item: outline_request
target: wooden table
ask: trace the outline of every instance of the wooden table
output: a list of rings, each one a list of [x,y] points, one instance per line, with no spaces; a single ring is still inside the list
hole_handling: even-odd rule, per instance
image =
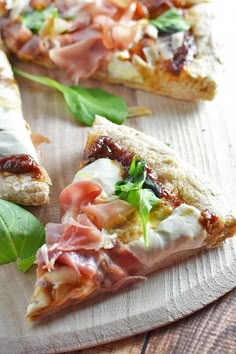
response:
[[[156,353],[165,354],[204,353],[213,354],[217,353],[226,354],[232,354],[236,353],[236,289],[224,296],[220,299],[194,314],[164,327],[125,339],[93,348],[72,352],[70,354],[151,354]]]

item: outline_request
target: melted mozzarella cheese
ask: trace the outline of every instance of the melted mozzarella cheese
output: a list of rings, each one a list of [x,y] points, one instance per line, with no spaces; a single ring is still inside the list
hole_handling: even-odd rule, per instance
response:
[[[201,247],[207,235],[200,222],[200,211],[196,208],[186,204],[182,204],[172,211],[165,210],[165,206],[160,206],[163,210],[164,219],[161,222],[156,214],[152,215],[148,225],[149,229],[149,246],[144,245],[144,239],[142,235],[138,238],[127,243],[128,248],[137,255],[141,262],[148,267],[152,267],[155,263],[169,255],[179,251]],[[117,161],[104,158],[101,158],[88,165],[79,171],[75,176],[74,181],[85,179],[90,179],[100,184],[103,188],[107,197],[114,195],[114,187],[116,182],[122,179],[122,169],[120,165]],[[104,248],[112,248],[115,238],[124,232],[127,227],[127,223],[125,223],[122,230],[122,225],[119,225],[119,229],[110,230],[112,233],[104,229]],[[133,226],[131,232],[135,232]],[[135,222],[131,219],[131,223]]]
[[[134,82],[141,83],[144,81],[143,80],[140,74],[135,67],[130,61],[121,60],[119,59],[120,55],[120,52],[117,52],[116,56],[113,56],[108,65],[108,74],[110,78],[117,80],[131,81]]]
[[[9,10],[11,10],[11,18],[15,18],[16,17],[22,12],[26,10],[30,3],[30,0],[20,0],[22,1],[16,0],[7,0],[5,1],[6,5],[6,9]]]
[[[22,112],[20,94],[17,86],[14,80],[13,72],[5,54],[0,50],[0,113],[0,139],[1,143],[0,150],[0,156],[3,156],[15,154],[28,154],[34,158],[37,162],[37,157],[35,149],[30,138],[30,132],[24,119]]]
[[[171,215],[164,220],[160,222],[156,229],[149,229],[149,247],[145,246],[143,236],[138,240],[133,241],[128,244],[130,248],[144,264],[150,267],[165,257],[178,251],[181,251],[189,249],[198,248],[202,246],[207,235],[200,222],[199,223],[200,215],[200,210],[186,204],[182,204],[174,210]]]
[[[104,158],[101,158],[86,166],[77,173],[74,178],[74,182],[79,180],[83,180],[87,179],[92,180],[96,182],[102,186],[103,190],[107,196],[113,195],[115,191],[115,183],[122,179],[122,173],[123,171],[121,166],[116,160],[112,160]]]

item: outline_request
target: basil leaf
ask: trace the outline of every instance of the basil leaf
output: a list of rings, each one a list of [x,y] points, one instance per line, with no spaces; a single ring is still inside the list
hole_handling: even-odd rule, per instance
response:
[[[55,7],[51,6],[43,10],[36,10],[25,12],[22,17],[21,22],[34,33],[38,34],[41,28],[49,16],[53,16],[54,18],[58,17],[58,9]]]
[[[66,86],[52,79],[42,76],[33,75],[18,69],[14,68],[14,72],[26,78],[44,85],[55,88],[63,94],[68,107],[71,112],[80,123],[90,126],[94,123],[95,115],[100,115],[104,116],[109,120],[117,124],[122,124],[128,115],[128,108],[124,100],[119,96],[114,95],[101,89],[85,88],[77,86]]]
[[[190,29],[190,25],[183,16],[182,16],[177,8],[173,7],[165,12],[160,16],[155,19],[150,19],[149,22],[159,30],[159,31],[170,34],[178,32],[187,31]]]
[[[142,222],[143,230],[145,245],[147,246],[149,245],[148,234],[147,225],[149,214],[153,206],[157,205],[157,204],[159,200],[151,190],[147,189],[141,189],[140,192],[139,212]]]
[[[36,217],[26,210],[19,206],[10,202],[0,199],[0,264],[5,264],[16,261],[17,268],[24,272],[28,270],[35,260],[35,256],[38,249],[45,241],[45,231],[43,226]]]
[[[132,160],[129,171],[129,175],[132,179],[133,183],[137,184],[136,185],[141,187],[145,181],[146,175],[145,161],[144,160],[138,161],[135,155],[134,158]]]
[[[149,180],[146,176],[146,165],[144,160],[138,161],[135,155],[131,162],[130,168],[128,172],[128,177],[124,180],[117,182],[115,186],[115,194],[121,199],[126,201],[137,208],[141,219],[143,230],[145,245],[148,246],[148,233],[147,226],[149,214],[153,206],[157,204],[159,200],[156,196],[154,191],[150,189],[145,189],[145,184],[150,184]]]

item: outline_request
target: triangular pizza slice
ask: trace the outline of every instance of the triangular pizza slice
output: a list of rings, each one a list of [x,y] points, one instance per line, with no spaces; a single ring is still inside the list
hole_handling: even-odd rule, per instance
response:
[[[0,48],[0,198],[24,205],[39,205],[43,204],[49,200],[49,186],[51,183],[49,176],[43,167],[39,164],[37,154],[31,138],[31,133],[29,125],[24,119],[22,111],[20,93],[14,77],[12,69],[6,55]]]
[[[221,193],[211,182],[181,160],[173,150],[166,145],[143,133],[126,126],[118,126],[100,117],[96,117],[95,123],[89,134],[80,168],[73,181],[60,193],[61,223],[49,223],[46,227],[46,242],[37,253],[37,279],[33,295],[27,310],[27,319],[33,321],[67,306],[104,292],[115,291],[144,277],[149,273],[183,260],[201,251],[207,250],[220,244],[227,238],[233,236],[236,230],[236,217],[224,208],[224,198]]]

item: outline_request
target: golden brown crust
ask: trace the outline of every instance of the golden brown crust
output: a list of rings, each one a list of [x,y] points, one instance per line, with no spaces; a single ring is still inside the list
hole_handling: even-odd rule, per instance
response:
[[[18,174],[6,173],[4,172],[0,173],[0,198],[19,204],[24,205],[32,205],[36,206],[44,204],[49,202],[49,186],[51,185],[51,181],[47,173],[42,166],[40,168],[42,175],[40,180],[35,179],[34,174],[27,173],[23,174]]]
[[[120,126],[116,125],[101,117],[97,116],[93,127],[89,134],[85,151],[85,156],[99,135],[106,135],[112,138],[119,143],[125,149],[134,153],[144,159],[153,170],[158,171],[158,177],[164,185],[168,191],[177,196],[186,203],[195,207],[201,211],[206,209],[216,214],[219,219],[215,226],[210,232],[208,236],[208,245],[210,247],[216,243],[222,242],[225,238],[233,236],[236,231],[236,215],[230,211],[227,205],[225,205],[225,199],[220,189],[211,181],[200,173],[195,169],[180,158],[174,150],[154,138],[147,135],[141,132],[124,125]]]

